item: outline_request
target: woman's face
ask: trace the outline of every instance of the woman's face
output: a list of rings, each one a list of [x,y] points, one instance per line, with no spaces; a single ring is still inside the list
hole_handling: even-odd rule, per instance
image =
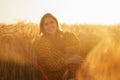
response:
[[[46,17],[43,22],[45,22],[43,24],[45,32],[47,32],[49,34],[55,34],[57,30],[57,24],[55,20],[51,17]]]

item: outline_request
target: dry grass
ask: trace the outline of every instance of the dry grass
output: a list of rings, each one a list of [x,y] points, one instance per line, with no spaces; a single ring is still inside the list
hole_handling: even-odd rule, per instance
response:
[[[119,68],[120,66],[118,62],[120,61],[120,54],[119,56],[120,50],[120,44],[119,40],[120,36],[120,25],[90,25],[86,24],[82,25],[75,24],[73,25],[61,24],[63,30],[72,32],[79,38],[81,47],[80,46],[81,54],[86,60],[83,66],[86,66],[81,70],[81,68],[77,76],[78,80],[82,80],[81,77],[84,80],[85,80],[83,76],[80,75],[84,75],[80,73],[82,72],[80,71],[90,70],[88,71],[87,71],[90,76],[87,80],[91,80],[89,79],[91,78],[95,80],[120,80],[120,77],[118,77],[120,70]],[[19,22],[20,23],[8,25],[4,24],[0,24],[0,80],[41,80],[41,75],[38,70],[31,62],[29,58],[24,55],[25,54],[27,54],[31,56],[37,61],[38,56],[37,55],[32,53],[32,45],[34,42],[34,40],[38,38],[39,34],[39,28],[37,24],[33,23],[29,23]]]
[[[119,41],[120,35],[119,26],[115,27],[109,27],[108,30],[109,30],[106,37],[101,40],[103,41],[100,41],[98,45],[97,45],[91,50],[86,58],[86,59],[82,66],[78,71],[79,72],[75,75],[77,75],[76,80],[120,80],[120,75],[119,77],[120,69],[120,63],[119,65],[120,59],[120,39]]]

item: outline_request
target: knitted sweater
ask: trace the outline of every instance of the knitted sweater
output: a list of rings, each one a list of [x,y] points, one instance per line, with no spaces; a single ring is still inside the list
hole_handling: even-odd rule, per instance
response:
[[[59,43],[62,44],[62,49],[56,48],[54,44],[52,44],[58,40],[56,40],[52,41],[45,37],[41,37],[40,39],[36,39],[33,45],[33,48],[36,55],[37,55],[38,61],[42,67],[46,70],[53,71],[58,71],[66,66],[65,62],[67,58],[69,58],[76,54],[80,54],[79,49],[80,49],[79,45],[79,41],[74,34],[69,32],[64,32],[66,33],[61,34],[59,39],[61,40],[57,42],[61,42]],[[70,47],[70,46],[74,46],[70,48],[70,49],[66,51],[65,48]]]

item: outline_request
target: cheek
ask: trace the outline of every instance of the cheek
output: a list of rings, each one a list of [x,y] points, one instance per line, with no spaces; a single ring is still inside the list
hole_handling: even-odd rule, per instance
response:
[[[55,26],[54,29],[57,30],[57,26]]]
[[[48,29],[48,27],[46,26],[44,26],[44,30],[47,31]]]
[[[54,24],[54,29],[56,29],[57,31],[58,25],[56,24]]]
[[[44,28],[45,30],[49,29],[49,26],[44,26]]]

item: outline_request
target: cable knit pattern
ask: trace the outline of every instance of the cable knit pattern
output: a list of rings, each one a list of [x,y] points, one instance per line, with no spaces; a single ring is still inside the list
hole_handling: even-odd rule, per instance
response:
[[[76,54],[80,55],[80,44],[79,40],[73,33],[67,32],[64,34],[64,45],[67,49],[68,46],[69,49],[67,50],[67,54],[71,55],[75,55]],[[71,48],[69,48],[69,47],[70,47]]]
[[[70,51],[69,49],[65,54],[65,52],[60,50],[56,48],[53,44],[54,40],[52,43],[48,38],[44,37],[38,38],[37,37],[33,45],[34,52],[37,56],[38,63],[43,67],[44,71],[48,72],[47,75],[49,76],[53,76],[54,74],[54,78],[56,74],[57,75],[56,78],[61,78],[59,77],[65,73],[62,73],[66,70],[64,69],[66,66],[65,62],[66,60],[67,59],[71,57],[75,54],[79,54],[79,46],[77,46],[76,45],[78,45],[79,43],[78,39],[76,38],[74,34],[67,32],[65,33],[64,33],[61,35],[60,35],[62,39],[61,39],[63,43],[64,48],[71,46],[74,46],[75,45],[76,46],[71,48],[70,47]],[[59,79],[54,79],[57,80],[61,80]],[[51,80],[53,80],[52,78]]]
[[[42,66],[50,70],[51,71],[56,71],[64,67],[65,65],[64,61],[69,57],[70,57],[75,54],[79,54],[79,46],[76,46],[76,45],[80,44],[78,43],[78,39],[76,39],[75,35],[71,33],[67,32],[63,34],[63,42],[65,47],[74,46],[75,44],[75,47],[70,48],[69,52],[68,50],[69,53],[63,53],[63,51],[61,51],[55,48],[51,42],[47,38],[43,37],[42,37],[39,39],[38,39],[35,41],[33,47],[34,45],[34,49],[36,55],[37,53],[38,60]]]

